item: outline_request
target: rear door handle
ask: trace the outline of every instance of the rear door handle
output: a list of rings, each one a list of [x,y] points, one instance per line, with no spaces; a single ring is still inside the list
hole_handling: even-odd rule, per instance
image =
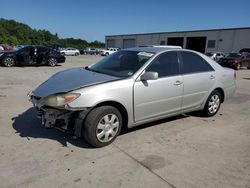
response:
[[[210,79],[215,79],[215,76],[214,75],[210,75]]]
[[[183,84],[182,83],[182,82],[178,80],[173,84],[176,86]]]

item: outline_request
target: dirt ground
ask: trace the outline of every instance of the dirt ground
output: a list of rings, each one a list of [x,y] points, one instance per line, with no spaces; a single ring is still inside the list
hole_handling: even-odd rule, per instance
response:
[[[61,66],[53,67],[16,67],[10,68],[0,67],[0,188],[19,187],[31,188],[58,187],[100,187],[104,188],[117,187],[143,188],[178,187],[220,187],[231,188],[250,187],[250,70],[243,70],[237,71],[237,90],[235,95],[232,99],[225,102],[216,116],[211,118],[204,118],[193,115],[183,115],[151,123],[123,132],[112,145],[102,148],[94,149],[89,146],[81,139],[75,139],[70,135],[54,129],[45,129],[36,117],[35,111],[27,97],[27,93],[32,90],[55,73],[68,68],[85,66],[95,62],[102,57],[86,55],[77,57],[67,57],[67,62]]]

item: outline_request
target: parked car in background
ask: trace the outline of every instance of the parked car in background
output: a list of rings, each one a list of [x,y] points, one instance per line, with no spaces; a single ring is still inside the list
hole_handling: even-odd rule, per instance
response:
[[[102,51],[101,54],[103,56],[107,56],[116,52],[119,51],[119,48],[109,48],[107,49]]]
[[[242,52],[244,53],[230,53],[225,57],[220,59],[220,61],[218,62],[221,66],[233,68],[233,69],[238,70],[242,67],[248,67],[246,68],[250,69],[250,53]]]
[[[206,55],[212,59],[213,60],[217,62],[218,61],[222,58],[226,56],[225,55],[223,52],[208,52],[204,54]]]
[[[59,63],[64,63],[65,61],[65,57],[59,52],[50,48],[43,46],[28,45],[26,46],[20,47],[15,50],[6,52],[0,52],[0,63],[5,66],[7,67],[11,67],[17,65],[44,65],[55,66]]]
[[[238,52],[241,53],[245,52],[250,53],[250,48],[246,48],[242,49]]]
[[[44,126],[49,128],[55,127],[73,132],[78,137],[83,136],[88,143],[95,147],[102,147],[112,143],[120,132],[122,127],[127,127],[129,128],[153,121],[176,115],[194,111],[201,111],[206,117],[214,116],[218,111],[222,102],[234,94],[236,74],[234,70],[221,67],[220,65],[201,53],[189,50],[169,48],[167,47],[139,47],[135,48],[125,49],[111,55],[88,67],[65,70],[54,75],[30,93],[30,99],[36,107],[38,114],[43,120]]]
[[[83,49],[81,54],[88,55],[86,54],[91,55],[95,55],[99,54],[99,51],[95,48],[89,48],[91,47]]]
[[[66,48],[59,51],[64,55],[71,55],[76,56],[80,55],[80,51],[78,49],[74,48]]]

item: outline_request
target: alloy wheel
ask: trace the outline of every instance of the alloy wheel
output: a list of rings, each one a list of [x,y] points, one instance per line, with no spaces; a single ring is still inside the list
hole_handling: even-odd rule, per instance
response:
[[[51,66],[55,66],[57,64],[57,60],[54,58],[49,58],[48,60],[48,64]]]
[[[3,62],[6,67],[10,67],[14,65],[14,59],[9,57],[5,58]]]
[[[119,120],[117,116],[118,115],[112,114],[108,114],[103,117],[102,117],[97,126],[96,131],[96,136],[99,141],[105,143],[105,142],[109,142],[111,140],[117,135],[119,128]]]
[[[216,113],[220,105],[220,97],[217,95],[213,95],[210,99],[208,105],[208,109],[211,114],[212,114]]]

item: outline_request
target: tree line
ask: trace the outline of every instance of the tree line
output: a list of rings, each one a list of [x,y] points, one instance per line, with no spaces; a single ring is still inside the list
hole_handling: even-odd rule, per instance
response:
[[[1,18],[0,21],[0,44],[22,45],[46,45],[44,46],[58,45],[61,47],[69,47],[82,48],[89,47],[104,48],[105,44],[101,42],[97,41],[91,42],[86,42],[88,41],[82,39],[68,38],[59,38],[57,34],[52,34],[50,31],[42,29],[33,29],[29,26],[25,24],[17,22],[14,20],[9,20]]]

